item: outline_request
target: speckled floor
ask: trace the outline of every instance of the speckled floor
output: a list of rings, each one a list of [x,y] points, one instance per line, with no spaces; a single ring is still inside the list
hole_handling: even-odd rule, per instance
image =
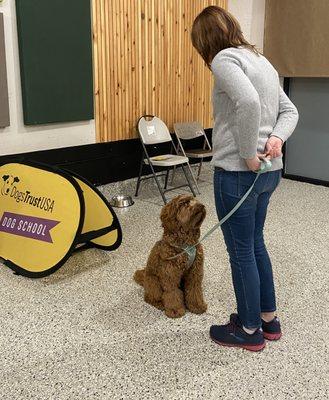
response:
[[[133,272],[144,265],[149,250],[161,231],[158,217],[161,203],[156,192],[149,186],[133,207],[118,213],[123,227],[124,241],[120,249],[112,254],[92,249],[75,255],[55,275],[39,280],[30,280],[16,276],[4,266],[0,266],[1,294],[0,325],[0,400],[61,399],[178,399],[218,399],[235,400],[240,398],[269,400],[304,399],[329,399],[329,245],[329,189],[306,184],[283,180],[273,199],[269,212],[266,234],[275,270],[278,303],[284,331],[283,339],[277,343],[269,343],[263,352],[255,354],[237,349],[221,348],[208,339],[208,330],[211,323],[225,322],[230,312],[234,311],[234,300],[228,262],[221,233],[216,233],[205,242],[206,261],[205,274],[205,296],[209,306],[208,312],[201,316],[188,314],[180,320],[170,320],[159,311],[145,304],[142,299],[142,291],[132,280]],[[200,198],[207,205],[208,215],[203,228],[209,229],[216,221],[211,182],[211,171],[206,169]],[[130,190],[130,184],[102,187],[104,193],[113,195],[118,190]]]

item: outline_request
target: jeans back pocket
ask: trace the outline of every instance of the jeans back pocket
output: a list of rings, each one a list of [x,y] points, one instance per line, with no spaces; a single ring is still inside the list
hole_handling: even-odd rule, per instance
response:
[[[247,192],[253,184],[255,180],[257,175],[253,172],[251,171],[247,171],[245,172],[238,172],[238,193],[239,197],[243,197]],[[247,200],[250,199],[254,198],[257,194],[255,190],[253,190],[248,197]]]

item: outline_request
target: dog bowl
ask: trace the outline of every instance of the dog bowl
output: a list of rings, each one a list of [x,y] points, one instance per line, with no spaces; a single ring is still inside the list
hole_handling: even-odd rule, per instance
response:
[[[110,205],[114,207],[121,208],[125,208],[133,205],[134,203],[131,196],[125,195],[119,195],[112,197],[112,199],[110,201]]]

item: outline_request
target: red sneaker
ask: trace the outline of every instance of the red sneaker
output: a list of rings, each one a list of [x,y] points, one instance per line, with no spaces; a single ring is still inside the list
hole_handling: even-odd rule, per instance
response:
[[[239,319],[237,315],[232,314],[230,319],[230,323],[223,325],[215,325],[211,326],[210,331],[210,336],[213,341],[222,346],[236,347],[245,349],[251,351],[258,351],[263,350],[266,344],[264,339],[263,334],[261,329],[257,329],[254,333],[250,335],[245,332]]]
[[[281,338],[282,334],[280,322],[278,317],[275,317],[272,321],[268,322],[262,320],[262,326],[264,338],[271,341],[279,340]]]

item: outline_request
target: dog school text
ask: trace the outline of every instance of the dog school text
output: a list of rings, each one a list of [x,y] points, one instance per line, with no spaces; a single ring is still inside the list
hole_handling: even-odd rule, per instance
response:
[[[29,222],[23,219],[18,220],[16,219],[4,217],[1,226],[10,229],[14,230],[16,227],[16,223],[17,225],[17,231],[28,232],[26,233],[31,233],[42,236],[46,236],[47,232],[47,225],[42,223],[37,223]]]
[[[18,191],[16,187],[17,186],[14,186],[11,191],[10,196],[14,198],[18,203],[22,201],[23,203],[32,205],[33,206],[45,210],[43,211],[48,211],[52,213],[54,206],[55,201],[51,199],[46,197],[38,197],[32,196],[30,191],[22,192]]]

